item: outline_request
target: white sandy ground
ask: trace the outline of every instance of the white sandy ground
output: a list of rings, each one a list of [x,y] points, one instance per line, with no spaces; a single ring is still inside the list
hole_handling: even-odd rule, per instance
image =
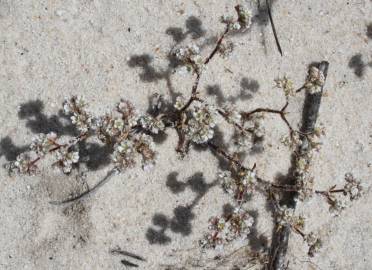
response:
[[[112,107],[122,97],[129,99],[142,111],[148,108],[148,97],[155,92],[169,96],[166,80],[154,77],[149,81],[141,80],[142,67],[129,67],[128,60],[134,55],[149,54],[154,58],[150,65],[157,71],[166,70],[168,63],[166,55],[176,42],[165,31],[170,27],[179,27],[186,31],[185,22],[191,16],[199,17],[206,34],[193,42],[200,44],[224,31],[218,19],[223,14],[234,14],[233,6],[244,1],[216,0],[190,1],[153,0],[149,1],[48,0],[0,0],[0,136],[2,140],[0,161],[3,166],[17,152],[17,148],[28,144],[36,132],[48,128],[53,120],[49,118],[58,112],[65,96],[81,94],[90,102],[93,114],[99,114]],[[160,213],[172,220],[174,208],[191,204],[197,194],[189,188],[175,195],[166,185],[167,178],[171,172],[178,172],[177,180],[185,181],[196,174],[208,183],[214,182],[218,169],[218,160],[209,152],[192,150],[186,160],[180,161],[174,151],[177,141],[176,133],[169,131],[166,140],[158,145],[159,158],[157,166],[150,172],[134,169],[115,177],[98,191],[81,202],[67,206],[55,206],[48,204],[50,200],[61,199],[86,187],[76,176],[76,171],[70,177],[44,167],[38,176],[8,176],[6,169],[0,169],[0,269],[125,269],[120,260],[126,259],[139,265],[139,269],[164,269],[163,264],[182,265],[186,263],[193,264],[200,257],[197,242],[206,230],[209,217],[221,213],[223,205],[231,201],[218,186],[211,187],[192,210],[194,216],[183,236],[177,226],[165,229],[170,241],[166,245],[150,244],[146,234],[149,228],[160,229],[152,223],[153,216]],[[351,58],[359,53],[364,64],[372,61],[372,39],[367,38],[367,25],[372,23],[372,1],[366,0],[303,1],[285,0],[273,3],[273,13],[284,55],[278,54],[269,25],[255,23],[247,34],[231,38],[236,44],[233,54],[228,59],[214,58],[202,78],[200,88],[203,95],[207,85],[219,85],[225,97],[239,95],[242,77],[258,80],[259,90],[251,93],[251,98],[237,101],[240,108],[246,110],[261,107],[280,108],[286,101],[281,91],[273,87],[273,78],[287,74],[299,86],[303,83],[307,70],[307,65],[314,61],[326,60],[331,63],[320,113],[319,122],[325,126],[326,135],[322,140],[324,144],[315,159],[312,169],[317,189],[325,189],[334,184],[342,185],[344,173],[351,172],[370,187],[372,167],[372,68],[362,64],[363,75],[359,78],[348,65]],[[324,199],[316,196],[307,205],[299,204],[297,211],[307,217],[306,230],[320,232],[325,243],[319,254],[310,259],[306,254],[306,245],[298,235],[292,235],[289,248],[290,269],[343,269],[366,270],[372,267],[372,195],[368,190],[363,197],[348,208],[337,218],[332,218]],[[290,165],[290,151],[280,143],[280,138],[287,134],[286,126],[274,116],[267,116],[265,123],[267,132],[263,153],[246,155],[245,164],[252,166],[256,161],[259,175],[273,181],[278,174],[285,175]],[[259,236],[271,237],[272,221],[261,196],[257,194],[247,207],[259,211],[255,225]],[[43,104],[42,116],[19,119],[18,112],[21,104],[40,99]],[[175,92],[189,94],[193,77],[176,74],[169,75]],[[303,98],[301,93],[291,100],[288,117],[295,127],[299,123]],[[118,247],[146,258],[146,263],[110,254],[109,249]],[[87,172],[87,182],[91,186],[104,176],[110,167],[104,165],[95,170]],[[206,266],[190,266],[186,269],[206,269]],[[200,265],[212,254],[202,255]],[[203,49],[204,56],[210,51],[211,45]],[[255,2],[246,1],[257,12]],[[182,44],[190,42],[189,34]],[[225,264],[219,269],[232,269]],[[12,141],[4,140],[8,135]]]

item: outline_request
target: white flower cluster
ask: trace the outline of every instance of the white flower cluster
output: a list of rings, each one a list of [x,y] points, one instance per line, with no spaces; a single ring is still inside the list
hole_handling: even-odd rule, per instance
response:
[[[294,211],[292,208],[288,208],[288,207],[284,205],[280,207],[280,208],[277,212],[277,221],[280,226],[284,226],[291,225],[293,220],[294,215]]]
[[[52,148],[58,145],[56,142],[57,137],[57,133],[51,132],[47,134],[40,134],[34,137],[30,146],[30,150],[36,152],[37,155],[42,157],[46,155]]]
[[[325,81],[325,77],[322,71],[321,71],[317,68],[313,66],[312,66],[309,71],[304,87],[310,94],[313,94],[321,92],[322,86],[324,85]]]
[[[237,148],[237,151],[240,152],[245,151],[250,148],[253,144],[252,143],[252,139],[251,135],[246,133],[247,132],[242,132],[236,131],[238,132],[236,137],[234,139],[234,143]]]
[[[296,187],[298,191],[298,196],[296,199],[301,201],[305,201],[313,196],[314,192],[314,178],[312,177],[306,176],[308,177],[300,176],[302,177],[298,177],[296,183]]]
[[[262,113],[255,113],[244,123],[244,127],[249,129],[253,131],[253,135],[257,138],[263,138],[265,135],[265,129],[263,124],[264,114]]]
[[[125,124],[126,125],[131,128],[137,125],[139,116],[138,117],[138,113],[133,104],[130,101],[123,99],[117,104],[117,111],[121,114]]]
[[[56,159],[55,165],[61,168],[64,173],[70,173],[74,164],[79,163],[79,152],[74,150],[78,145],[79,142],[85,140],[91,136],[95,136],[108,146],[114,148],[112,158],[118,170],[129,167],[135,164],[135,157],[141,156],[144,169],[152,167],[155,161],[155,146],[151,137],[142,133],[145,131],[138,128],[142,128],[155,134],[160,131],[164,130],[165,126],[160,117],[154,118],[148,115],[138,116],[136,109],[129,101],[121,100],[113,111],[105,114],[104,116],[96,118],[92,118],[86,110],[87,103],[80,97],[75,96],[66,100],[63,105],[65,114],[72,114],[71,119],[76,125],[81,132],[79,136],[70,139],[68,143],[63,144],[57,143],[57,135],[52,132],[48,134],[39,134],[33,140],[30,146],[30,151],[20,154],[15,161],[7,165],[9,172],[16,171],[20,173],[34,173],[37,169],[36,163],[48,153],[55,153]]]
[[[281,137],[280,142],[284,145],[290,148],[290,149],[294,149],[300,145],[301,141],[299,133],[295,132],[297,133],[293,133],[290,137],[289,135],[284,135],[286,136]]]
[[[206,103],[202,103],[204,104],[194,106],[191,117],[187,124],[187,128],[186,133],[190,140],[198,144],[202,144],[208,141],[213,138],[214,134],[214,128],[216,124],[216,118],[218,113],[215,107]]]
[[[234,138],[234,143],[237,148],[237,152],[245,151],[253,146],[253,142],[257,139],[262,139],[265,135],[266,132],[263,124],[264,114],[262,113],[256,113],[252,115],[247,119],[243,119],[243,121],[238,120],[240,119],[238,112],[236,112],[231,115],[232,120],[235,124],[239,124],[244,129],[238,128],[235,129],[236,132]]]
[[[275,79],[276,87],[282,89],[284,92],[286,97],[291,96],[293,96],[295,93],[294,84],[293,86],[293,81],[286,76],[283,76],[285,77]]]
[[[92,118],[90,114],[86,109],[87,103],[84,101],[82,97],[78,96],[73,96],[70,98],[66,98],[63,106],[64,112],[67,115],[72,115],[70,118],[73,124],[75,124],[79,131],[83,134],[87,133],[90,128],[91,128],[92,124]]]
[[[34,163],[30,156],[30,153],[26,152],[18,155],[15,161],[10,163],[7,167],[8,168],[10,172],[12,172],[16,171],[21,174],[27,174],[32,175],[36,173],[37,171],[37,167]]]
[[[113,160],[117,168],[127,168],[132,167],[135,163],[134,156],[135,158],[135,151],[134,146],[132,141],[126,139],[114,145],[114,151],[112,156],[112,160]]]
[[[156,155],[155,150],[155,146],[153,141],[151,137],[145,134],[136,134],[136,136],[125,139],[120,142],[116,143],[114,147],[114,151],[112,157],[117,169],[121,170],[122,169],[129,168],[135,165],[136,154],[140,154],[142,156],[142,160],[143,168],[146,169],[153,167],[155,160]]]
[[[56,152],[57,163],[56,163],[62,170],[66,174],[71,172],[73,164],[78,163],[79,159],[79,152],[77,151],[71,151],[69,146],[63,146],[59,148],[58,149]]]
[[[237,12],[238,16],[238,22],[240,25],[239,30],[240,28],[244,30],[248,29],[250,27],[252,18],[252,14],[250,10],[247,8],[241,5],[237,5],[235,8]]]
[[[155,118],[149,115],[145,115],[140,117],[139,122],[143,128],[155,134],[158,134],[160,130],[161,131],[164,131],[165,127],[164,123],[163,122],[160,118]]]
[[[116,111],[108,113],[106,115],[96,119],[94,125],[97,136],[102,142],[107,143],[114,143],[119,140],[120,141],[122,137],[126,137],[129,133],[133,127],[137,126],[139,117],[133,105],[129,101],[123,100],[117,105]]]
[[[224,116],[228,122],[228,123],[233,124],[241,124],[242,117],[240,112],[238,111],[236,107],[231,104],[227,103],[229,104],[224,104],[223,108]]]
[[[311,147],[308,151],[302,154],[297,156],[295,161],[296,165],[296,169],[294,173],[294,175],[296,178],[296,187],[298,191],[298,196],[295,200],[305,201],[310,198],[311,198],[314,193],[313,187],[314,185],[314,180],[311,176],[309,171],[312,159],[313,154],[313,150]],[[303,145],[302,140],[300,139],[297,146],[299,146]]]
[[[174,106],[177,110],[181,110],[186,104],[186,102],[185,98],[181,95],[182,96],[177,96],[176,101],[174,105]]]
[[[241,30],[245,31],[247,29],[251,26],[252,15],[251,11],[247,8],[241,5],[234,6],[238,16],[238,20],[236,22],[233,17],[225,15],[221,17],[221,21],[226,24],[227,24],[230,30],[237,31]]]
[[[188,70],[194,70],[197,72],[201,71],[204,65],[204,61],[200,54],[200,48],[196,45],[188,45],[188,46],[181,48],[176,49],[174,53],[177,59],[187,66]]]
[[[339,216],[344,209],[347,208],[348,204],[347,201],[341,198],[337,199],[333,197],[329,197],[331,198],[329,210],[332,216],[336,217]]]
[[[363,187],[360,180],[355,179],[353,175],[351,173],[347,173],[345,176],[346,183],[344,187],[344,191],[345,195],[349,195],[350,200],[354,200],[360,198],[362,194],[363,188]]]
[[[257,180],[255,172],[250,170],[248,171],[242,171],[238,174],[238,178],[236,179],[232,176],[230,171],[224,171],[219,173],[218,176],[219,181],[220,181],[223,188],[227,193],[232,195],[237,199],[241,201],[242,199],[243,201],[242,195],[246,193],[248,191],[252,191],[257,183]]]
[[[230,171],[223,171],[219,173],[217,177],[223,188],[227,193],[232,195],[234,196],[236,195],[236,191],[238,188],[237,182],[233,179]]]
[[[294,210],[293,208],[289,208],[285,205],[279,207],[276,217],[277,217],[277,221],[279,226],[288,226],[288,225],[292,226],[297,229],[303,229],[305,224],[305,220],[304,217],[300,216],[295,216],[294,214]]]
[[[108,113],[106,115],[95,120],[95,128],[97,136],[102,142],[107,143],[114,141],[114,137],[119,137],[123,134],[127,132],[129,132],[129,130],[125,124],[123,119],[119,118],[114,118],[112,114]]]
[[[249,215],[246,211],[240,208],[235,208],[233,213],[228,216],[224,217],[215,217],[210,219],[209,231],[199,243],[202,248],[218,248],[239,238],[246,239],[249,234],[254,223],[253,217]]]
[[[340,198],[336,198],[335,193],[331,193],[334,189],[334,187],[331,188],[327,193],[328,201],[330,205],[330,211],[333,216],[339,216],[343,209],[347,208],[349,202],[348,200],[352,201],[357,199],[361,197],[364,188],[360,180],[355,179],[355,178],[351,173],[347,173],[345,176],[346,183],[341,191],[343,191],[343,195],[348,197],[348,199]]]

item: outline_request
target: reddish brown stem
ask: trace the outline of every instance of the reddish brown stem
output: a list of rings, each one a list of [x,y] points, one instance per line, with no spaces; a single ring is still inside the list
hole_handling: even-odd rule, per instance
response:
[[[268,108],[258,108],[254,110],[247,112],[243,112],[241,113],[242,117],[247,119],[248,118],[253,115],[253,114],[262,112],[267,113],[278,114],[285,123],[290,131],[291,135],[293,134],[294,130],[287,119],[285,115],[286,115],[286,108],[287,108],[289,103],[287,101],[286,103],[281,110],[276,110]]]
[[[205,59],[204,63],[205,65],[209,63],[209,62],[214,56],[218,51],[222,42],[224,38],[228,33],[229,32],[229,28],[227,25],[226,28],[224,32],[218,40],[214,49],[209,56]]]
[[[210,148],[218,154],[222,156],[234,164],[241,169],[244,170],[248,171],[249,169],[243,166],[241,162],[230,155],[218,146],[212,143],[213,142],[208,142],[207,144]]]
[[[244,132],[253,133],[253,130],[247,129],[246,129],[241,125],[237,123],[233,123],[233,125],[241,131]],[[225,112],[219,109],[217,111],[227,122],[227,116]]]
[[[292,226],[292,227],[296,233],[300,234],[304,239],[306,236],[306,234],[302,232],[302,231],[295,226]]]

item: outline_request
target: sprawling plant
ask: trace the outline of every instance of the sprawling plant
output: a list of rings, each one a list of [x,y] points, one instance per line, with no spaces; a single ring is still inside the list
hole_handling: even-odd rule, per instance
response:
[[[47,155],[54,155],[54,166],[59,167],[63,173],[69,174],[79,162],[79,144],[93,137],[111,149],[112,168],[108,176],[122,172],[140,163],[144,169],[150,169],[155,165],[157,154],[152,136],[165,132],[170,128],[176,129],[180,141],[175,149],[182,156],[187,155],[191,144],[203,145],[227,160],[231,165],[228,170],[216,173],[219,182],[224,191],[234,199],[233,212],[210,218],[208,231],[200,242],[201,248],[220,248],[234,241],[248,238],[255,220],[247,211],[245,205],[250,195],[258,190],[264,191],[275,210],[275,229],[285,237],[291,230],[301,235],[309,247],[309,255],[313,256],[321,246],[321,241],[314,232],[304,232],[305,219],[295,214],[295,204],[285,202],[282,198],[284,194],[292,194],[293,201],[305,201],[317,194],[325,197],[333,213],[338,214],[345,206],[345,199],[354,200],[360,197],[363,189],[360,181],[350,174],[345,177],[346,182],[343,188],[338,189],[334,186],[325,191],[318,191],[313,188],[314,180],[310,173],[311,163],[314,152],[319,151],[319,138],[323,132],[315,124],[321,97],[326,78],[328,63],[310,67],[305,83],[296,92],[293,82],[286,76],[275,80],[277,87],[282,89],[288,101],[281,109],[259,108],[249,111],[239,111],[233,103],[226,103],[220,106],[206,101],[198,89],[200,79],[210,61],[219,54],[223,57],[232,52],[233,43],[226,39],[233,33],[245,31],[250,27],[252,15],[245,7],[239,5],[235,8],[237,17],[225,16],[220,20],[225,24],[225,30],[219,38],[210,54],[205,59],[201,56],[199,47],[194,44],[174,49],[172,54],[188,72],[194,74],[195,78],[189,97],[179,95],[170,109],[162,110],[160,101],[155,107],[159,112],[156,116],[139,112],[129,100],[122,100],[109,112],[101,116],[95,116],[89,110],[87,102],[81,96],[72,96],[64,101],[63,110],[80,134],[72,138],[60,137],[57,133],[39,134],[33,139],[28,151],[21,154],[7,166],[11,173],[28,174],[32,175],[38,172],[38,163]],[[283,185],[274,183],[257,175],[256,165],[249,167],[245,166],[237,155],[228,151],[213,141],[219,123],[226,121],[237,134],[234,138],[239,151],[246,151],[253,140],[265,137],[265,116],[268,114],[276,115],[288,127],[289,135],[281,141],[292,148],[295,155],[294,182]],[[286,109],[291,96],[302,90],[306,90],[306,96],[313,100],[310,120],[303,125],[307,128],[295,130],[286,119]],[[270,269],[282,269],[280,259],[274,257],[281,255],[281,243],[276,243],[279,247],[273,247],[277,252],[268,259],[260,259],[264,263],[269,263]],[[99,183],[91,189],[75,197],[53,203],[60,204],[70,202],[80,199],[99,186]],[[345,196],[339,198],[337,194]]]

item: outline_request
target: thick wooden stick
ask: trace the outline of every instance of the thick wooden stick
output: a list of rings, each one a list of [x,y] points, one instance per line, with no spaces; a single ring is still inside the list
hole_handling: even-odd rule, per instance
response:
[[[291,225],[279,226],[277,222],[275,227],[271,246],[270,259],[268,267],[269,270],[283,270],[287,268],[288,264],[286,257],[289,237],[291,230]],[[314,132],[315,125],[317,120],[323,92],[323,86],[320,92],[312,94],[307,92],[305,99],[303,110],[301,132],[304,134],[308,134]],[[297,149],[296,156],[304,156],[311,150],[309,144],[308,137],[305,135],[301,135],[301,143]],[[282,200],[281,204],[293,209],[296,207],[296,202],[297,192],[292,192],[289,197]],[[329,62],[323,61],[318,66],[319,70],[323,73],[325,78],[327,77]],[[295,174],[292,180],[293,181],[292,185],[296,185],[297,179]]]

